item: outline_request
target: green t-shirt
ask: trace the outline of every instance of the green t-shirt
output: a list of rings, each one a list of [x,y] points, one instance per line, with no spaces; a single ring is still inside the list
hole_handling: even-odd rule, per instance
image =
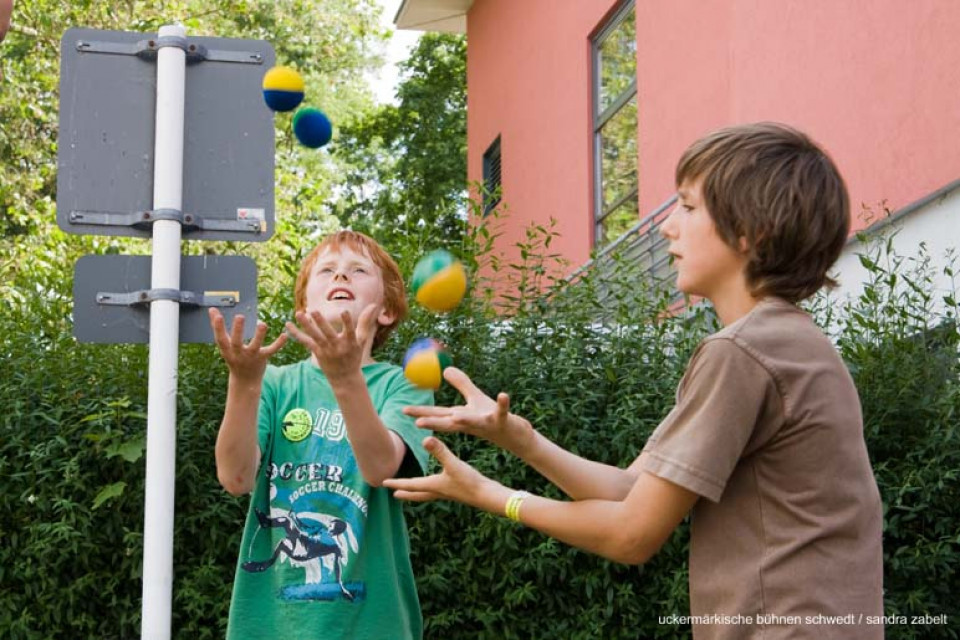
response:
[[[259,412],[259,441],[262,457],[242,539],[231,604],[227,637],[236,640],[268,638],[379,640],[421,639],[422,618],[409,556],[409,541],[401,505],[386,488],[372,488],[362,477],[347,437],[345,424],[331,387],[322,371],[309,360],[282,367],[269,366],[264,377]],[[432,393],[412,387],[398,366],[376,362],[362,368],[373,404],[387,428],[397,433],[409,448],[400,475],[421,475],[427,467],[427,454],[421,444],[427,433],[415,426],[414,419],[401,413],[404,406],[434,403]]]

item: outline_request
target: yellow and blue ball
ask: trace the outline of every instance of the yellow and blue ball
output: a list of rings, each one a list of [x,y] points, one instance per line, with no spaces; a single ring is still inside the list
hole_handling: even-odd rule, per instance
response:
[[[411,288],[416,300],[425,307],[431,310],[441,312],[450,311],[460,303],[467,289],[467,278],[465,269],[460,261],[447,251],[441,249],[429,253],[418,262],[413,273]]]
[[[407,351],[403,360],[403,370],[406,377],[412,384],[420,388],[437,390],[443,381],[442,373],[444,369],[452,364],[452,360],[442,343],[432,338],[419,338],[413,342]]]
[[[326,115],[318,109],[311,107],[305,107],[298,110],[293,119],[293,131],[299,142],[303,145],[310,148],[318,148],[326,144],[332,138],[332,124]]]
[[[285,66],[274,66],[264,76],[262,84],[264,100],[269,108],[275,111],[290,111],[297,107],[304,98],[304,81],[300,74],[292,68]]]

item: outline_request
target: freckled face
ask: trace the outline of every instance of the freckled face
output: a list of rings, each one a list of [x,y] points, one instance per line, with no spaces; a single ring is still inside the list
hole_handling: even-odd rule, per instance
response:
[[[376,304],[381,310],[381,323],[383,323],[384,286],[380,269],[368,256],[345,247],[338,251],[326,250],[318,256],[311,272],[305,291],[305,303],[307,312],[318,310],[326,320],[339,329],[341,325],[341,313],[345,310],[349,311],[355,323],[366,306]]]

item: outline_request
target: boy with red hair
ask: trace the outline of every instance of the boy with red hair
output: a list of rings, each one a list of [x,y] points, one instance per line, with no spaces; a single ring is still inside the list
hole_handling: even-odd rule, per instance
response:
[[[432,404],[432,393],[413,388],[398,366],[373,361],[372,355],[404,317],[407,310],[403,280],[395,262],[374,240],[358,232],[342,231],[325,238],[304,260],[295,287],[296,320],[274,342],[264,347],[267,325],[259,323],[252,341],[243,343],[244,318],[238,315],[229,334],[217,309],[209,311],[216,342],[230,372],[226,406],[216,445],[217,475],[223,487],[234,496],[253,492],[242,540],[230,611],[227,638],[380,638],[421,639],[422,619],[409,557],[409,543],[401,506],[381,484],[390,477],[422,475],[428,458],[421,444],[422,435],[402,409],[409,404]],[[309,349],[311,358],[277,368],[267,362],[286,342],[287,332]]]

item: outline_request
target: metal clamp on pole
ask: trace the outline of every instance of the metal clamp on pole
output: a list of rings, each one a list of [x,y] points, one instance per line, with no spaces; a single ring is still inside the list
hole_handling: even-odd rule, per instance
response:
[[[150,227],[158,220],[169,220],[184,223],[184,216],[180,210],[168,208],[149,211],[141,211],[130,213],[113,213],[97,211],[70,211],[68,220],[70,224],[97,225],[118,227],[122,226],[139,228]]]
[[[96,298],[98,304],[108,306],[128,306],[145,305],[157,300],[170,300],[183,305],[198,307],[233,307],[237,305],[239,300],[239,292],[206,292],[205,294],[174,289],[157,288],[157,289],[142,290],[125,293],[98,292]],[[207,295],[206,293],[214,293],[214,295]]]
[[[163,48],[171,47],[180,49],[184,51],[187,64],[207,61],[262,65],[264,56],[257,52],[230,51],[209,49],[202,44],[192,43],[185,37],[175,36],[160,36],[153,39],[142,40],[135,43],[119,43],[113,42],[78,40],[75,46],[80,53],[93,53],[136,56],[144,60],[153,61],[157,60],[158,51]]]
[[[234,220],[200,216],[170,208],[129,213],[114,213],[95,211],[70,211],[68,219],[70,224],[119,227],[150,228],[156,222],[162,220],[176,221],[182,225],[184,236],[196,231],[211,230],[238,232],[256,235],[265,231],[265,224],[263,220],[255,218]]]
[[[186,214],[183,218],[183,231],[186,236],[196,231],[206,230],[227,231],[248,233],[254,235],[260,234],[266,230],[266,222],[256,218],[232,220],[198,216],[193,214]]]
[[[155,59],[158,51],[163,48],[168,47],[173,47],[181,49],[185,53],[187,65],[202,61],[207,59],[207,49],[202,45],[188,43],[187,38],[178,36],[160,36],[155,40],[139,41],[138,46],[139,48],[137,54],[139,58],[151,60]]]

